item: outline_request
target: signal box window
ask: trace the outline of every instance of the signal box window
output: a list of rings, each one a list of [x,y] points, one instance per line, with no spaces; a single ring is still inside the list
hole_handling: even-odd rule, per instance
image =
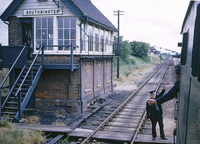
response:
[[[49,45],[53,45],[53,18],[36,18],[36,44],[38,49],[40,45],[43,44],[44,46]],[[45,47],[44,51],[45,50],[48,51],[52,51],[53,49],[53,47]]]
[[[70,44],[76,45],[76,18],[74,17],[59,17],[58,20],[58,45],[72,45]],[[57,49],[60,50],[65,51],[71,49],[68,47],[63,47],[61,46]]]

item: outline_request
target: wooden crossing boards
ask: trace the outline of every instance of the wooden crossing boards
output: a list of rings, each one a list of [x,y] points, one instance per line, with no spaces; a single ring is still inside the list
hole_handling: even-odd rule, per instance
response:
[[[92,137],[94,138],[98,140],[98,139],[105,140],[109,140],[114,142],[114,141],[118,142],[122,141],[120,142],[126,142],[130,141],[133,135],[134,134],[128,133],[113,132],[107,131],[99,131]],[[93,130],[86,129],[76,128],[73,132],[69,134],[70,137],[85,138],[90,135],[93,131]]]
[[[115,132],[103,131],[99,131],[91,138],[105,140],[113,142],[121,142],[125,143],[126,142],[130,142],[132,138],[133,134],[134,133],[127,133]],[[168,137],[168,140],[163,140],[159,138],[158,138],[154,141],[152,140],[152,136],[150,135],[143,134],[139,134],[137,137],[136,141],[135,139],[135,144],[173,144],[173,137]],[[70,137],[77,138],[85,138],[90,135],[93,131],[94,130],[86,129],[76,128],[73,132],[69,134]]]

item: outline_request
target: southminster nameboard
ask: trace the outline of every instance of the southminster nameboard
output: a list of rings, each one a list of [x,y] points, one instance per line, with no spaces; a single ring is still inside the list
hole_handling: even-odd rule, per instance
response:
[[[62,15],[63,13],[63,12],[62,8],[53,8],[49,9],[31,9],[23,10],[23,15],[26,16],[42,15]]]

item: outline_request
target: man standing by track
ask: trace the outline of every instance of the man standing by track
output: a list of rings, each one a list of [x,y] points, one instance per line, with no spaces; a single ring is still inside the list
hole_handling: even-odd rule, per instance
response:
[[[152,138],[153,136],[152,140],[155,140],[157,136],[156,131],[156,126],[157,122],[159,123],[160,133],[160,135],[161,139],[166,140],[163,127],[164,127],[163,122],[163,117],[162,113],[163,113],[161,104],[157,104],[154,106],[149,106],[148,102],[146,105],[147,115],[147,120],[150,121],[151,121],[152,125]],[[155,91],[151,91],[149,92],[152,100],[156,100],[154,99],[157,98],[161,97],[164,93],[166,89],[166,84],[164,84],[164,87],[160,94],[158,95],[155,94]]]

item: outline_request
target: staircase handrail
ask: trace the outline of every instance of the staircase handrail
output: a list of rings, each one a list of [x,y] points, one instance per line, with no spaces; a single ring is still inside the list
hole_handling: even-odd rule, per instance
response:
[[[34,64],[37,58],[41,51],[42,49],[42,65],[44,65],[44,47],[42,44],[41,47],[39,49],[37,54],[34,59],[27,72],[25,76],[18,89],[15,95],[16,96],[18,96],[19,91],[21,91],[22,86],[24,83],[26,79]],[[31,83],[32,85],[32,82]]]
[[[8,99],[13,91],[16,85],[19,80],[19,78],[20,78],[22,74],[25,69],[26,65],[22,68],[22,69],[18,77],[15,82],[10,91],[6,97],[1,107],[3,109],[5,107],[6,103],[8,100]]]
[[[26,48],[27,46],[26,44],[21,51],[13,64],[10,69],[3,81],[0,86],[0,92],[4,84],[9,76],[11,72],[14,68],[19,59]]]

